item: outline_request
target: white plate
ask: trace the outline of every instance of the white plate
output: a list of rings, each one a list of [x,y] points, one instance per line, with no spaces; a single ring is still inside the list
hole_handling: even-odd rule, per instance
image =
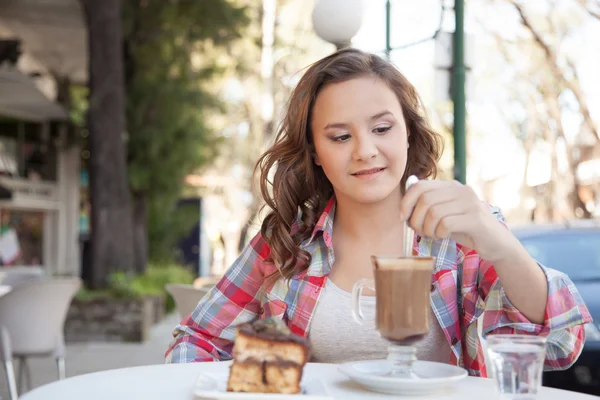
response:
[[[298,394],[251,393],[227,392],[226,389],[228,374],[218,373],[209,375],[205,374],[200,374],[196,382],[194,389],[195,399],[213,400],[294,400],[299,398],[309,400],[335,400],[329,394],[325,386],[320,380],[312,379],[303,379],[301,382],[302,393]]]
[[[370,361],[362,361],[346,363],[339,366],[340,371],[365,388],[372,391],[384,393],[406,395],[423,395],[448,389],[456,382],[467,377],[467,371],[459,367],[441,363],[424,361],[416,361],[413,366],[413,372],[422,379],[395,378],[388,375],[391,370],[391,363],[386,360],[374,360]]]

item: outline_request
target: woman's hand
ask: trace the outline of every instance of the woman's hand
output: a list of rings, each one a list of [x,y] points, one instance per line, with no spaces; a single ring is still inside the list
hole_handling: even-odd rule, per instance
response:
[[[408,218],[410,227],[419,235],[436,239],[450,238],[460,244],[476,250],[482,258],[492,262],[505,257],[515,245],[515,237],[495,217],[490,211],[488,206],[482,202],[471,188],[456,181],[422,180],[413,185],[404,196],[401,203],[401,212],[404,219]]]
[[[517,309],[532,322],[540,324],[544,322],[548,290],[545,274],[513,234],[496,219],[487,206],[477,196],[471,188],[454,181],[423,181],[412,185],[401,201],[401,213],[404,219],[408,218],[409,224],[419,235],[436,239],[449,238],[462,245],[475,250],[481,258],[493,264],[508,297]]]

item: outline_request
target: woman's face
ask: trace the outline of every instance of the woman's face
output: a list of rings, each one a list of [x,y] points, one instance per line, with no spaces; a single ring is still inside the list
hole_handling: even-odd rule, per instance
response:
[[[374,77],[366,76],[338,83],[328,84],[318,94],[314,104],[311,124],[315,149],[315,163],[321,167],[332,185],[338,201],[345,198],[353,202],[366,204],[379,202],[387,198],[392,194],[399,194],[399,186],[406,167],[408,135],[400,104],[394,92],[384,82]]]

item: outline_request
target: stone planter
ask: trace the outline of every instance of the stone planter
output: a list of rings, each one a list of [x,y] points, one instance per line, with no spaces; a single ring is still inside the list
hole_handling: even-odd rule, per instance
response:
[[[72,303],[68,312],[65,324],[65,342],[143,342],[148,339],[149,331],[152,325],[161,320],[164,315],[164,296],[148,296],[146,297],[117,299],[108,297],[103,297],[85,300],[73,299]]]
[[[165,296],[152,296],[153,307],[153,311],[154,317],[153,323],[158,323],[163,320],[166,314],[166,301]]]

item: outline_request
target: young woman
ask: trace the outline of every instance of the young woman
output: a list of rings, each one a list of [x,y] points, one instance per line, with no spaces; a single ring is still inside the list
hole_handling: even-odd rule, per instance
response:
[[[555,369],[567,368],[579,357],[584,341],[584,324],[592,320],[572,282],[565,275],[537,264],[505,226],[500,212],[480,201],[472,189],[454,181],[425,180],[436,175],[436,163],[441,151],[440,138],[427,124],[417,92],[401,73],[381,57],[348,48],[331,55],[310,66],[294,90],[274,145],[260,159],[258,165],[262,194],[271,211],[262,223],[262,228],[217,285],[174,330],[175,339],[166,354],[169,362],[230,360],[236,325],[270,316],[284,320],[294,333],[311,337],[314,361],[331,362],[385,358],[388,344],[373,330],[356,324],[351,317],[350,292],[355,281],[372,277],[371,254],[401,254],[405,220],[417,232],[414,253],[438,257],[431,284],[432,330],[418,346],[418,358],[461,365],[472,375],[486,375],[485,362],[475,323],[483,313],[483,333],[521,333],[548,337],[546,366]],[[422,180],[403,193],[406,177],[415,174]]]

